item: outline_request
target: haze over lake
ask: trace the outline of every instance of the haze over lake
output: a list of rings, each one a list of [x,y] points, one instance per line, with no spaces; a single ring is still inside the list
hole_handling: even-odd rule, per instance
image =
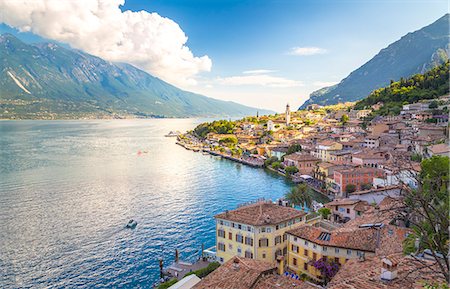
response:
[[[158,258],[164,256],[167,265],[173,260],[175,247],[180,250],[182,258],[198,256],[202,242],[207,247],[215,245],[214,215],[227,209],[234,209],[237,204],[262,198],[278,199],[293,185],[277,175],[199,153],[194,153],[176,145],[175,139],[163,137],[168,131],[193,129],[202,119],[151,119],[142,120],[54,121],[0,121],[0,227],[0,288],[83,287],[111,287],[116,286],[149,288],[158,277]],[[128,230],[123,227],[132,218],[138,221],[136,230]]]

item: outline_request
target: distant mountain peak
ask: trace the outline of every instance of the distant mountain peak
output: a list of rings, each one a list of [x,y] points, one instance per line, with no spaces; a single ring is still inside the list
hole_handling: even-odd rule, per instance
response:
[[[302,109],[308,105],[314,103],[324,105],[359,100],[368,96],[371,91],[386,86],[392,80],[398,80],[402,77],[405,78],[418,73],[422,73],[447,61],[449,57],[449,41],[450,37],[449,28],[450,14],[447,13],[433,23],[413,32],[408,33],[395,42],[384,48],[370,60],[356,70],[352,72],[337,85],[320,89],[311,93],[309,99],[299,108]]]

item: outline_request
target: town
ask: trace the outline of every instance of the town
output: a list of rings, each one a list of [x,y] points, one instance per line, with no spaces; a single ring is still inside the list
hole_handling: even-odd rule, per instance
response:
[[[426,177],[421,172],[427,159],[432,167],[442,160],[447,162],[443,169],[448,171],[448,116],[449,94],[441,97],[404,105],[397,115],[376,115],[383,103],[357,110],[353,102],[329,106],[309,105],[306,110],[292,111],[288,104],[284,114],[248,117],[237,121],[225,120],[202,124],[192,131],[178,135],[178,144],[188,149],[214,155],[255,167],[262,167],[291,179],[299,187],[279,201],[259,200],[216,215],[216,246],[202,251],[202,259],[223,264],[202,279],[192,273],[169,288],[416,288],[444,283],[448,277],[437,270],[446,260],[445,251],[424,249],[410,225],[423,217],[420,212],[411,209],[411,202]],[[330,200],[322,206],[312,208],[310,199],[307,195],[311,189],[322,194]]]

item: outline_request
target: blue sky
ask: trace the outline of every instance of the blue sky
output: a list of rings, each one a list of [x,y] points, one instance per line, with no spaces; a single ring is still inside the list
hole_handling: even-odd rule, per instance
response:
[[[182,70],[183,66],[175,71],[153,64],[130,58],[130,62],[182,88],[217,98],[236,101],[248,105],[282,111],[287,101],[295,108],[306,100],[309,93],[326,85],[338,82],[375,55],[380,50],[409,32],[415,31],[433,22],[448,12],[448,1],[333,1],[317,0],[307,1],[279,0],[229,1],[183,0],[154,0],[150,1],[126,0],[124,5],[119,8],[124,12],[130,10],[136,12],[143,11],[154,12],[177,23],[188,39],[185,44],[193,54],[193,58],[189,57],[189,61],[199,64],[186,69],[187,76],[175,73]],[[114,57],[86,46],[89,52],[107,58]],[[73,47],[84,48],[83,41],[68,40]],[[20,24],[12,19],[8,24],[16,27]],[[195,57],[206,56],[201,61]],[[155,22],[146,22],[146,26]],[[50,34],[42,34],[48,38]]]

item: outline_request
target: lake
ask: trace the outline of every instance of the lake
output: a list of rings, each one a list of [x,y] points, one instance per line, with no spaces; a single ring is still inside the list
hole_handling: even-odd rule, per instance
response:
[[[145,120],[35,121],[0,121],[0,273],[0,288],[60,288],[64,287],[99,288],[123,287],[136,288],[148,288],[159,278],[158,258],[163,257],[167,266],[174,258],[175,247],[180,250],[182,258],[192,259],[199,255],[202,243],[209,247],[215,244],[214,215],[228,209],[234,209],[238,204],[261,198],[278,199],[293,185],[280,176],[215,157],[189,151],[175,144],[176,139],[163,137],[171,130],[185,131],[194,128],[202,119],[152,119]],[[134,230],[123,228],[131,217],[139,222]]]

